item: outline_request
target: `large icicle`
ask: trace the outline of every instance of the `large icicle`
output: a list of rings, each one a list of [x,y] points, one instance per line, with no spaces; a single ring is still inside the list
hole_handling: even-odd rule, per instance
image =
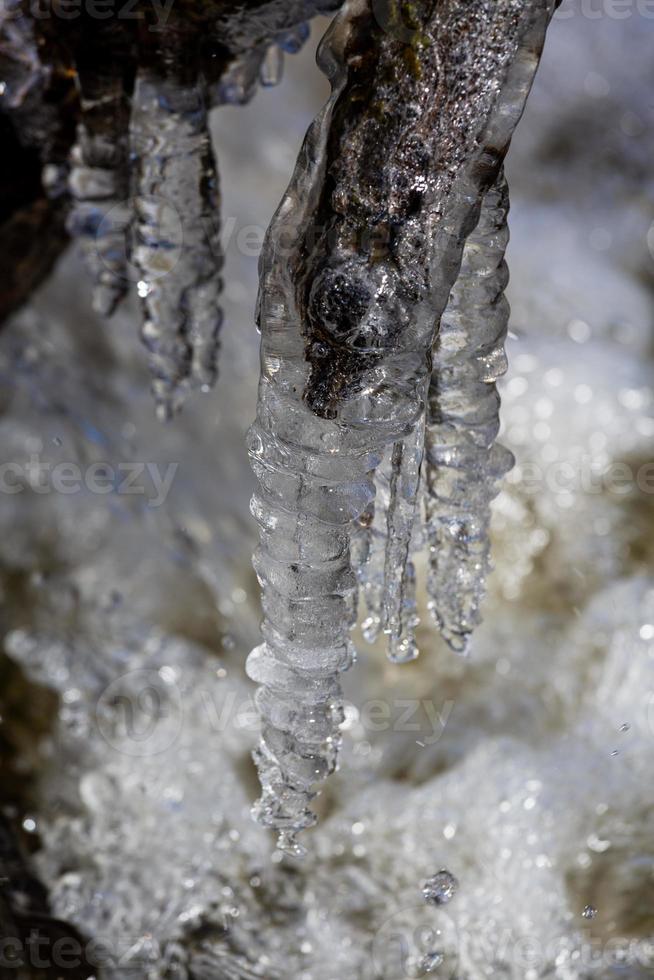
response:
[[[351,629],[355,621],[359,573],[370,544],[375,471],[390,451],[386,531],[391,531],[381,607],[399,653],[410,651],[411,569],[406,560],[419,465],[422,423],[434,335],[460,267],[464,242],[477,223],[482,199],[495,180],[531,83],[555,0],[448,0],[414,8],[411,37],[378,19],[374,0],[350,0],[323,42],[319,62],[332,81],[332,97],[309,131],[288,191],[270,227],[262,257],[259,319],[262,337],[258,416],[250,434],[250,455],[260,486],[252,505],[262,536],[254,564],[262,587],[263,643],[248,659],[248,672],[261,686],[257,698],[263,721],[262,740],[256,758],[264,793],[256,809],[259,820],[281,832],[280,846],[295,850],[297,832],[316,821],[310,807],[316,785],[336,767],[341,701],[339,675],[352,661]]]
[[[504,294],[509,272],[504,258],[508,240],[508,189],[503,171],[484,200],[478,225],[466,242],[460,273],[443,317],[435,347],[426,436],[426,513],[430,568],[428,590],[432,615],[445,640],[457,652],[466,653],[470,635],[480,621],[480,611],[490,559],[490,504],[513,461],[511,453],[495,441],[499,428],[499,397],[495,382],[506,371],[505,343],[510,310]]]
[[[77,131],[77,141],[73,149],[69,182],[73,205],[68,222],[70,234],[79,240],[94,283],[93,308],[102,315],[110,315],[127,291],[129,283],[127,267],[127,231],[130,221],[128,178],[128,156],[129,92],[125,90],[125,58],[110,45],[111,34],[100,33],[101,42],[78,52],[77,73],[82,116]]]
[[[189,388],[207,388],[215,382],[218,335],[223,317],[218,302],[222,284],[219,274],[223,262],[219,239],[219,197],[218,180],[208,127],[207,106],[202,85],[192,71],[170,69],[168,75],[160,74],[175,55],[165,51],[157,68],[144,67],[139,70],[134,97],[131,127],[134,208],[136,212],[132,258],[141,275],[137,287],[144,307],[143,339],[149,351],[154,393],[160,418],[167,419],[179,409]]]

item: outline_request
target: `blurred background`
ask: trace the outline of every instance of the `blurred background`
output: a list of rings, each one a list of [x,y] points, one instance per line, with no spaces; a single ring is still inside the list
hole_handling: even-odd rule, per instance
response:
[[[248,815],[258,785],[249,754],[258,737],[244,657],[258,641],[258,589],[250,561],[257,533],[247,507],[253,484],[243,441],[257,402],[258,338],[254,325],[258,253],[263,233],[288,182],[305,130],[329,91],[314,63],[315,47],[328,21],[313,21],[310,41],[287,65],[279,88],[258,92],[251,105],[215,110],[211,121],[223,192],[224,308],[220,376],[215,392],[190,398],[179,418],[164,426],[154,416],[134,297],[107,322],[91,314],[89,280],[74,247],[0,334],[2,463],[0,506],[1,681],[0,912],[24,936],[34,921],[47,921],[49,966],[25,968],[25,976],[70,976],[51,952],[58,935],[74,936],[92,966],[79,976],[370,980],[432,975],[453,978],[642,978],[654,976],[654,829],[651,788],[654,771],[654,415],[653,411],[654,179],[654,6],[643,1],[565,0],[551,27],[540,71],[507,163],[512,196],[509,372],[503,383],[503,441],[518,458],[494,512],[494,568],[485,616],[468,661],[457,660],[425,622],[420,631],[421,658],[409,667],[386,664],[382,650],[359,643],[360,661],[345,679],[348,703],[341,768],[319,799],[320,825],[306,836],[310,855],[301,863],[278,860],[271,838]],[[457,876],[460,890],[445,911],[422,902],[420,883],[443,866]]]

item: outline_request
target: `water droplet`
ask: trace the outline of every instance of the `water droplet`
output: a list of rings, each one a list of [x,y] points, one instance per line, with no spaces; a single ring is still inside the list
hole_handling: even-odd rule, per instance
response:
[[[446,870],[440,870],[439,872],[426,881],[422,888],[422,893],[425,901],[438,905],[448,904],[454,896],[458,887],[458,881],[455,876]]]
[[[444,960],[443,954],[439,951],[431,951],[424,955],[420,962],[419,967],[422,973],[430,973],[442,964]]]
[[[582,917],[585,919],[591,920],[595,918],[598,910],[594,906],[590,905],[586,905],[582,912]]]

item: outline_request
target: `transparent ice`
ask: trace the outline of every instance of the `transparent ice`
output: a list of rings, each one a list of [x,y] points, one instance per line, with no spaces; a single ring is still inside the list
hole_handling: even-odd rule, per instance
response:
[[[525,103],[554,3],[477,3],[473,21],[467,5],[454,0],[421,16],[422,39],[413,38],[414,72],[398,69],[406,49],[362,1],[346,5],[322,43],[318,62],[332,84],[332,96],[309,130],[290,185],[268,231],[260,269],[261,374],[257,418],[249,437],[250,458],[260,485],[252,504],[262,535],[254,566],[262,589],[264,643],[249,657],[248,673],[262,686],[256,698],[263,717],[262,741],[255,756],[264,792],[255,812],[263,824],[279,830],[281,848],[298,852],[295,833],[313,824],[314,786],[336,770],[341,737],[342,699],[339,675],[353,663],[352,639],[360,584],[368,606],[364,630],[371,640],[384,631],[392,661],[405,663],[417,657],[415,573],[410,551],[415,528],[428,403],[428,448],[432,459],[426,475],[429,543],[435,560],[429,584],[443,634],[456,647],[475,624],[487,565],[488,505],[506,458],[491,446],[498,428],[495,380],[502,371],[507,306],[503,298],[506,203],[497,146],[506,147]],[[366,106],[351,118],[341,108],[363,86],[369,86]],[[439,335],[438,328],[461,265],[464,244],[472,233],[467,255]],[[440,446],[454,440],[461,462],[439,457]],[[450,549],[438,536],[456,522],[462,527]],[[394,231],[386,242],[371,241],[371,226]],[[375,69],[360,54],[372,38]],[[461,486],[446,494],[444,484],[460,474]],[[457,364],[456,346],[466,348]]]
[[[182,977],[294,980],[390,980],[420,972],[421,957],[438,951],[444,962],[430,974],[470,980],[651,980],[652,837],[651,824],[654,591],[650,493],[601,476],[649,465],[653,424],[649,272],[642,184],[654,148],[646,121],[652,84],[651,61],[652,32],[641,18],[589,20],[577,13],[553,24],[538,87],[509,162],[512,192],[512,332],[499,438],[519,459],[495,503],[493,574],[471,661],[452,657],[426,628],[417,634],[424,656],[399,670],[364,648],[357,670],[346,674],[341,768],[315,803],[321,814],[303,863],[285,861],[247,815],[256,784],[249,758],[257,730],[241,663],[257,632],[256,592],[246,551],[248,478],[241,448],[256,362],[248,302],[224,298],[240,328],[225,341],[223,382],[207,402],[164,430],[154,424],[131,313],[119,307],[109,329],[88,312],[81,267],[69,253],[50,281],[0,335],[3,396],[0,426],[7,458],[27,463],[33,451],[52,461],[180,460],[180,471],[165,507],[152,511],[141,496],[38,493],[3,494],[0,508],[3,636],[2,744],[23,733],[17,764],[30,775],[28,803],[19,807],[36,869],[52,897],[52,914],[111,946],[121,960],[98,971],[102,980]],[[291,64],[276,119],[260,96],[249,117],[271,145],[313,111],[304,76]],[[255,221],[288,179],[283,162],[253,139],[245,145],[266,178],[244,182]],[[455,900],[442,910],[423,902],[419,886],[440,866],[462,882]],[[235,188],[245,155],[229,120],[218,124],[220,163]],[[232,252],[231,273],[247,297],[255,288],[252,264]],[[112,684],[133,668],[155,672],[159,702],[128,679]],[[556,450],[556,465],[577,475],[570,482],[530,481],[535,467],[547,474]],[[611,83],[610,97],[599,104],[584,82],[593,71]],[[612,230],[613,251],[589,248],[588,235],[598,227]],[[153,755],[133,753],[153,721]],[[382,726],[368,708],[382,704],[391,715]],[[216,440],[221,440],[220,492],[216,492]],[[419,588],[416,608],[428,620],[426,594]],[[400,724],[407,700],[416,708],[407,725]],[[591,921],[581,915],[589,903],[599,911]],[[369,521],[369,504],[352,533]]]

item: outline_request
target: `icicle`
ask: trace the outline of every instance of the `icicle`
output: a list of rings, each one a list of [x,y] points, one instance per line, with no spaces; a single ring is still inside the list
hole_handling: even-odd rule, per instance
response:
[[[309,37],[310,33],[310,29],[309,24],[305,21],[295,27],[276,36],[276,44],[285,52],[290,54],[294,54],[299,52]]]
[[[262,386],[257,420],[249,435],[249,452],[262,489],[253,499],[253,512],[261,527],[261,545],[253,561],[263,590],[264,644],[251,654],[247,666],[249,676],[261,685],[256,700],[264,722],[262,743],[256,755],[264,794],[256,810],[260,821],[283,832],[279,846],[296,852],[295,832],[316,822],[308,808],[314,784],[334,770],[340,741],[339,725],[342,720],[342,698],[337,676],[351,665],[354,653],[348,629],[354,619],[357,583],[350,561],[347,525],[369,506],[374,490],[366,475],[375,461],[364,457],[352,460],[346,455],[335,460],[323,450],[325,440],[335,429],[327,423],[317,426],[311,446],[296,447],[291,440],[295,418],[292,402],[287,407],[289,426],[281,431],[276,424],[280,407],[274,385]]]
[[[393,446],[390,497],[387,515],[387,538],[384,573],[383,616],[384,630],[389,638],[389,658],[396,663],[408,662],[419,656],[415,640],[415,628],[418,624],[415,594],[415,572],[409,554],[416,513],[421,464],[423,455],[425,426],[423,416],[415,426],[410,435]]]
[[[209,101],[212,108],[227,105],[243,105],[248,103],[254,95],[257,89],[260,68],[267,49],[262,44],[234,59],[220,74],[218,78],[208,84]]]
[[[260,67],[259,74],[261,85],[265,87],[273,87],[277,85],[281,82],[283,71],[283,49],[276,44],[271,44],[267,49]]]
[[[508,238],[508,188],[502,172],[495,186],[485,195],[478,225],[466,242],[460,273],[441,323],[434,354],[434,365],[429,394],[429,422],[426,435],[426,510],[430,565],[428,585],[431,612],[444,638],[456,652],[466,653],[470,634],[479,622],[490,558],[489,526],[491,501],[498,491],[498,482],[513,464],[510,452],[494,442],[499,428],[499,399],[495,382],[506,370],[504,347],[510,311],[504,293],[509,274],[504,259]]]
[[[388,636],[388,652],[391,660],[400,663],[416,659],[418,652],[415,641],[415,628],[418,624],[415,594],[415,569],[409,556],[413,537],[424,443],[424,416],[407,437],[388,447],[375,475],[375,503],[363,520],[363,526],[354,535],[353,544],[357,550],[353,558],[367,610],[362,626],[364,640],[373,643],[382,631]]]
[[[367,643],[374,643],[382,632],[383,626],[386,551],[388,536],[388,511],[390,500],[390,489],[392,466],[393,444],[389,444],[374,475],[375,491],[375,500],[367,515],[366,550],[367,558],[366,563],[359,566],[358,573],[361,589],[367,612],[366,618],[362,621],[362,634]]]
[[[102,71],[86,57],[84,65],[78,65],[82,120],[78,126],[77,141],[72,152],[69,186],[73,200],[73,206],[68,221],[68,231],[79,241],[94,284],[93,307],[101,315],[110,315],[128,290],[127,251],[126,236],[131,214],[128,199],[127,162],[127,136],[129,117],[128,100],[123,85],[123,66],[118,59],[107,61],[104,51],[106,71]]]
[[[291,184],[270,226],[260,265],[261,375],[257,419],[249,434],[249,452],[260,487],[252,502],[262,541],[254,562],[262,590],[263,642],[248,659],[248,673],[261,686],[256,698],[263,721],[261,745],[255,754],[263,791],[255,810],[258,820],[280,832],[280,846],[298,852],[296,834],[316,821],[310,807],[317,785],[336,768],[342,703],[339,676],[354,659],[351,640],[359,581],[372,607],[390,630],[396,656],[413,656],[412,566],[407,561],[421,458],[421,431],[434,337],[461,262],[463,244],[477,222],[482,198],[492,184],[525,101],[553,7],[553,0],[464,0],[415,7],[420,23],[413,46],[380,25],[369,0],[352,0],[335,20],[320,50],[320,64],[332,82],[332,97],[307,134]],[[386,501],[385,470],[378,467],[392,453]],[[377,590],[381,555],[383,589],[381,606]],[[360,568],[367,554],[371,570]]]
[[[154,392],[161,419],[169,418],[180,407],[189,388],[209,388],[215,381],[219,329],[223,318],[218,303],[222,283],[218,273],[223,263],[219,240],[219,193],[217,172],[212,150],[204,94],[196,80],[187,81],[173,73],[167,78],[147,68],[139,71],[134,97],[131,132],[136,220],[132,258],[142,277],[136,285],[144,307],[143,340],[149,350]]]

